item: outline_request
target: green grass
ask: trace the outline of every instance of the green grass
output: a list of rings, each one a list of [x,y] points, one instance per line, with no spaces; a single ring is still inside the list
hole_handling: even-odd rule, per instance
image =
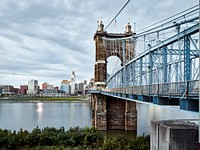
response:
[[[21,101],[87,101],[87,98],[85,97],[16,97],[12,96],[14,97],[8,97],[8,99],[7,99],[2,98],[4,97],[0,98],[0,100],[10,101],[8,100]]]

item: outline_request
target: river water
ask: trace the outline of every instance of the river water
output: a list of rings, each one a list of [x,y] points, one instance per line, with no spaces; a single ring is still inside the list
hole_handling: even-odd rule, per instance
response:
[[[27,102],[19,103],[3,102],[1,103],[0,104],[0,128],[14,130],[19,130],[20,128],[29,130],[30,131],[36,127],[43,128],[48,126],[50,127],[54,127],[59,128],[63,126],[65,129],[69,129],[70,127],[74,127],[78,126],[80,127],[91,126],[91,120],[90,103],[64,102]]]
[[[25,129],[31,131],[36,127],[43,128],[48,126],[51,127],[57,127],[55,128],[65,127],[65,129],[69,129],[71,127],[77,127],[75,126],[84,127],[91,127],[91,112],[90,103],[68,102],[24,102],[20,103],[14,102],[0,102],[0,128],[14,130],[20,130],[20,128]],[[137,134],[140,135],[145,134],[149,134],[150,128],[150,121],[153,120],[178,119],[198,119],[198,113],[194,112],[181,110],[176,106],[161,106],[150,104],[137,104],[138,124],[138,129]]]

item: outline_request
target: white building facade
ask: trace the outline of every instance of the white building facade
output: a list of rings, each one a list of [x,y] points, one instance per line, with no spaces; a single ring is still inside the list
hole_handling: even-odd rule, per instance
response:
[[[37,94],[39,89],[38,82],[37,80],[32,80],[28,81],[28,89],[27,94],[34,95],[36,95]]]
[[[76,94],[75,91],[75,80],[76,82],[75,72],[73,70],[72,73],[70,81],[71,93],[70,91],[71,95],[75,95]]]

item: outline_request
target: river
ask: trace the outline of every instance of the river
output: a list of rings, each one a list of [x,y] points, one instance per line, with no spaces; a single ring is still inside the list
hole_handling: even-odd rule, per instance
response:
[[[50,127],[54,127],[58,128],[63,127],[66,129],[77,126],[82,127],[91,127],[91,112],[90,103],[70,102],[19,102],[21,103],[15,102],[0,102],[0,128],[4,129],[15,130],[20,130],[20,128],[25,129],[30,131],[37,127],[42,128],[49,126]],[[138,128],[137,135],[148,134],[150,133],[150,121],[153,120],[176,119],[198,119],[198,113],[194,112],[181,110],[176,106],[161,106],[150,104],[137,104],[138,124],[137,122]]]

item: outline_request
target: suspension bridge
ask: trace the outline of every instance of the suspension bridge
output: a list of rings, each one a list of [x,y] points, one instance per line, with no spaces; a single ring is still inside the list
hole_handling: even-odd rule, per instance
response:
[[[98,130],[117,129],[133,130],[137,129],[137,116],[136,103],[151,103],[159,105],[178,105],[182,109],[190,111],[198,111],[199,105],[199,5],[197,5],[169,17],[136,32],[132,30],[129,22],[126,26],[126,31],[123,33],[109,33],[104,30],[104,26],[102,20],[99,24],[97,32],[94,34],[94,38],[96,49],[95,76],[95,87],[90,92],[92,95],[92,123]],[[121,66],[116,69],[108,78],[107,73],[107,59],[111,56],[117,56],[121,61]]]

